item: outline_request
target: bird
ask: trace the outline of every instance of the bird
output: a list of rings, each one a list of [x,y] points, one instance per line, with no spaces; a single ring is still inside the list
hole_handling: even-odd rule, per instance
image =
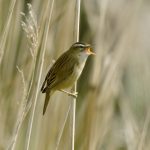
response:
[[[61,91],[67,93],[72,96],[77,96],[77,93],[70,93],[63,90],[65,89],[73,86],[80,76],[85,65],[87,59],[89,55],[95,55],[95,54],[92,50],[92,49],[91,45],[86,43],[80,42],[75,42],[72,46],[57,59],[48,72],[42,85],[41,90],[42,93],[46,93],[44,105],[43,110],[43,115],[45,114],[50,98],[53,93],[58,90],[59,91]]]

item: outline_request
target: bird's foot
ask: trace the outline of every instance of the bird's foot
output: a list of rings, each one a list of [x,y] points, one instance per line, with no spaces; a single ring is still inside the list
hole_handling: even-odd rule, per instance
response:
[[[60,91],[65,93],[69,95],[70,96],[75,97],[73,98],[77,98],[78,94],[78,92],[76,92],[72,93],[64,90],[60,90]]]
[[[73,92],[75,93],[68,93],[68,95],[73,97],[76,98],[77,98],[78,94],[78,92]]]

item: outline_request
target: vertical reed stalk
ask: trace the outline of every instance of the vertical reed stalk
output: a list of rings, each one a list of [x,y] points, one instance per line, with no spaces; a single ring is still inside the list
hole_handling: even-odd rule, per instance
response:
[[[4,50],[6,41],[8,34],[9,30],[11,23],[10,25],[11,21],[11,20],[13,12],[16,2],[16,0],[12,0],[10,5],[7,21],[4,29],[0,43],[0,64],[1,64],[4,54]]]
[[[49,29],[52,16],[52,13],[54,4],[54,0],[52,0],[51,5],[50,7],[50,0],[49,0],[47,5],[49,8],[48,15],[49,13],[48,22],[47,20],[46,25],[43,39],[44,43],[43,41],[41,49],[43,50],[42,54],[42,58],[40,67],[39,76],[38,80],[37,85],[35,96],[35,98],[33,104],[33,108],[31,114],[30,122],[29,123],[29,127],[27,135],[27,141],[25,145],[25,149],[28,150],[29,150],[29,148],[31,140],[31,136],[33,124],[33,122],[35,114],[35,110],[37,102],[38,94],[40,86],[40,82],[42,73],[43,66],[45,53],[46,49],[46,47],[48,36]]]
[[[76,98],[73,98],[72,102],[71,100],[71,109],[72,107],[71,111],[72,109],[71,118],[71,132],[72,136],[71,141],[71,146],[72,148],[70,149],[74,150],[75,144],[75,125],[76,109]],[[79,33],[80,17],[80,8],[81,2],[80,0],[76,0],[75,13],[75,22],[74,26],[75,24],[74,31],[74,41],[77,42],[79,41]],[[76,82],[73,88],[74,93],[76,93],[76,90],[77,84]]]

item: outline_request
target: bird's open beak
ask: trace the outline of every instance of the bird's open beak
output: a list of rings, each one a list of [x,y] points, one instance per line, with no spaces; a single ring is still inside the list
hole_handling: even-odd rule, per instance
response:
[[[97,55],[95,53],[91,51],[91,47],[87,47],[86,49],[86,53],[89,55]]]

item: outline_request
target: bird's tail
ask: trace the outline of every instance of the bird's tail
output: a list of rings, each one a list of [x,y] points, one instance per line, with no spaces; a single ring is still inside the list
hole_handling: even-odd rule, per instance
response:
[[[45,101],[44,103],[43,114],[44,115],[46,111],[50,98],[51,92],[47,91],[49,92],[46,92]]]

